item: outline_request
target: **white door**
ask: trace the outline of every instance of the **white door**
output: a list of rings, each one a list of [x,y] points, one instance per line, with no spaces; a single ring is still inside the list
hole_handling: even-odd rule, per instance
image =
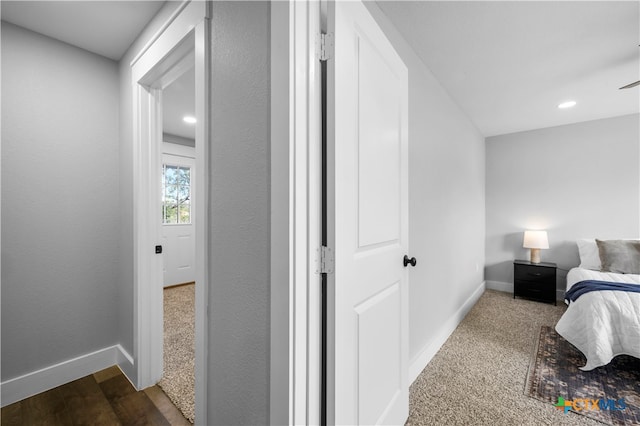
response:
[[[195,204],[193,198],[195,191],[194,182],[195,170],[195,158],[163,153],[163,198],[162,207],[163,269],[163,279],[164,287],[180,284],[195,282],[195,244],[194,221]]]
[[[408,69],[363,4],[355,1],[336,1],[335,6],[335,36],[334,87],[328,86],[334,97],[334,112],[328,114],[335,127],[335,139],[328,148],[334,151],[334,200],[333,235],[335,239],[335,270],[333,286],[335,293],[335,344],[333,404],[336,424],[404,424],[408,414],[408,270],[403,264],[403,256],[408,253]]]

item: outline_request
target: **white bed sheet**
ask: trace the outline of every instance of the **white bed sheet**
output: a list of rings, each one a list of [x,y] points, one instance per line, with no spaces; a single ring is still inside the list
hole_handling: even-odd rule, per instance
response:
[[[609,363],[615,356],[625,354],[640,358],[640,293],[617,291],[595,291],[584,294],[577,300],[570,303],[567,310],[556,325],[557,332],[581,351],[587,359],[587,364],[580,369],[587,371]],[[567,290],[577,282],[585,280],[595,280],[630,283],[640,285],[640,275],[608,273],[579,268],[574,268],[567,274]]]
[[[566,289],[567,291],[576,283],[585,280],[595,280],[628,283],[640,284],[640,275],[630,274],[622,274],[607,272],[601,272],[599,271],[581,268],[572,268],[567,275],[567,285]]]

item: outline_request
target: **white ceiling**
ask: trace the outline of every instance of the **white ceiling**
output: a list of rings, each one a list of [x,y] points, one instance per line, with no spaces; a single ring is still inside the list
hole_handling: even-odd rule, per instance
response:
[[[1,16],[3,20],[98,54],[114,60],[119,60],[146,25],[162,6],[165,1],[8,1],[2,0],[0,4]]]
[[[162,94],[163,110],[163,132],[193,140],[195,141],[195,125],[183,122],[183,117],[187,115],[195,118],[195,69],[192,68],[181,76],[164,89]]]
[[[640,79],[640,11],[638,1],[533,1],[465,1],[389,1],[378,2],[379,6],[414,49],[441,84],[468,115],[483,135],[489,136],[634,113],[640,110],[640,87],[618,91],[621,86]],[[578,102],[574,108],[563,110],[557,108],[558,104],[570,98]]]
[[[640,78],[640,10],[638,1],[379,1],[380,7],[411,45],[438,80],[485,136],[489,136],[640,112],[640,87],[624,90],[617,89]],[[2,19],[110,58],[118,60],[164,2],[156,1],[1,1]],[[577,101],[577,106],[567,110],[556,109],[559,103],[569,99]]]

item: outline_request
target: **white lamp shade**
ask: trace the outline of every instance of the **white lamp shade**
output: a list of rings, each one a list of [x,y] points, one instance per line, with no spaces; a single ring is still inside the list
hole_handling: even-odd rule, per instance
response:
[[[543,249],[548,249],[549,247],[547,235],[547,231],[528,231],[530,230],[524,232],[524,239],[523,246],[524,248]]]

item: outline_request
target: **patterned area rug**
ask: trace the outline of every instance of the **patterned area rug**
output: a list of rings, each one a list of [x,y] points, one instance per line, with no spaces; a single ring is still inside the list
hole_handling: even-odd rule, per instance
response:
[[[540,332],[538,343],[534,352],[526,383],[525,394],[533,398],[555,405],[562,404],[560,397],[564,399],[564,407],[573,402],[575,408],[567,408],[573,413],[580,414],[610,425],[640,425],[640,359],[629,356],[617,356],[610,364],[586,372],[578,369],[586,363],[584,355],[550,327],[542,326]]]
[[[190,422],[194,423],[195,377],[194,371],[195,357],[195,333],[194,326],[195,322],[194,301],[195,283],[164,289],[164,370],[162,379],[158,384],[176,406]]]

